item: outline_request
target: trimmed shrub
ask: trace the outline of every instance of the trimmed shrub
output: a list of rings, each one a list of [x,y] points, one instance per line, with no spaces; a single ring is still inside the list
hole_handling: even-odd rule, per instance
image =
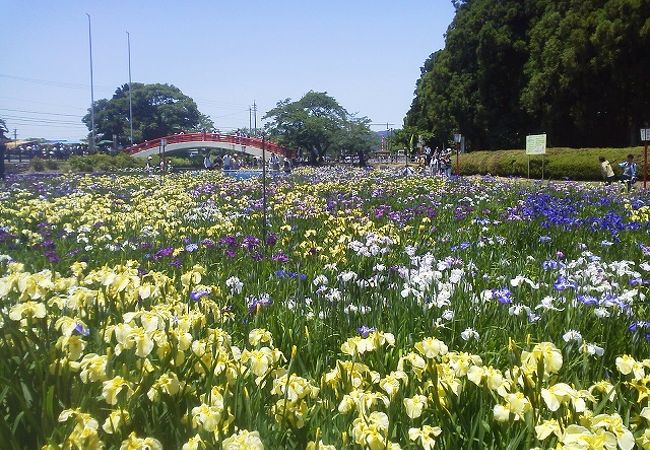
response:
[[[628,154],[633,154],[639,167],[638,174],[641,178],[643,171],[643,148],[639,147],[618,149],[608,148],[595,148],[581,149],[559,148],[548,149],[545,157],[535,156],[530,156],[530,177],[538,179],[542,177],[542,164],[544,160],[544,179],[564,179],[590,181],[602,180],[598,157],[602,156],[609,160],[616,174],[620,176],[622,172],[617,163],[624,161]],[[462,175],[483,175],[528,177],[528,160],[524,150],[501,150],[499,151],[481,151],[464,154],[460,156],[460,170]],[[455,166],[455,155],[453,161]]]

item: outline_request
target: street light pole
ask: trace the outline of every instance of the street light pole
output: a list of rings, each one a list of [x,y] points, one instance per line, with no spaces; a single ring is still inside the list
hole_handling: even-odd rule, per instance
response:
[[[130,135],[130,141],[131,147],[134,143],[133,136],[133,124],[132,101],[132,90],[131,85],[132,81],[131,74],[131,61],[130,38],[130,33],[127,31],[128,56],[129,85],[129,113]]]
[[[96,140],[95,133],[95,122],[94,99],[94,83],[93,68],[92,45],[91,20],[91,17],[87,12],[88,22],[89,49],[90,63],[90,70],[91,92],[91,136],[90,149],[94,154]]]

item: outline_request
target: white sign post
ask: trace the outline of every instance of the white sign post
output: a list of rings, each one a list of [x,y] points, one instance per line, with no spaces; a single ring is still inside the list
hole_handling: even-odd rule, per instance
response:
[[[542,181],[544,178],[544,167],[546,150],[547,140],[547,134],[540,134],[538,135],[530,135],[526,137],[526,153],[528,160],[528,178],[530,178],[530,155],[543,155],[542,164]]]
[[[648,179],[647,161],[648,141],[650,141],[650,129],[646,128],[647,129],[641,129],[640,132],[641,136],[641,140],[644,144],[644,189],[648,188],[647,187],[647,177]]]
[[[641,139],[642,142],[645,142],[650,141],[650,129],[640,129]]]

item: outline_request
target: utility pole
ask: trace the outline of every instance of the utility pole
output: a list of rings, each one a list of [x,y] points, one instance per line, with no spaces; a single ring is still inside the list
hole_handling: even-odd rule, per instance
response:
[[[91,21],[91,17],[87,12],[88,22],[89,47],[90,65],[90,70],[91,92],[91,141],[89,147],[93,154],[94,153],[96,140],[95,133],[95,122],[94,99],[94,84],[93,69],[92,46]]]
[[[253,106],[254,120],[254,124],[255,136],[257,136],[257,107],[255,101],[254,102]]]
[[[14,128],[14,151],[18,153],[19,161],[20,162],[22,162],[22,154],[20,150],[18,149],[17,144],[17,130],[18,129]]]
[[[129,82],[129,113],[130,135],[130,143],[132,147],[134,143],[133,136],[133,124],[132,101],[132,92],[131,85],[132,81],[131,76],[131,62],[130,39],[130,32],[126,31],[127,36],[128,54],[128,60]]]
[[[249,106],[249,132],[253,131],[252,130],[252,107]]]

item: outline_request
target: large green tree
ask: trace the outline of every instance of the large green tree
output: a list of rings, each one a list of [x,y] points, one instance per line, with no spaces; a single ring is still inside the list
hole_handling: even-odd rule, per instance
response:
[[[455,130],[465,134],[474,148],[505,148],[522,147],[525,134],[546,131],[553,145],[576,146],[585,145],[627,145],[638,140],[635,130],[643,122],[650,95],[642,86],[648,84],[647,68],[650,62],[650,0],[570,0],[562,2],[547,0],[454,0],[456,15],[446,34],[445,48],[433,54],[425,63],[416,86],[415,98],[405,120],[405,125],[432,132],[438,140],[448,140]]]
[[[205,130],[210,131],[214,126],[210,118],[199,112],[198,108],[193,99],[184,94],[177,87],[167,84],[152,84],[132,83],[133,134],[135,142],[153,139],[178,132],[198,131]],[[101,99],[95,102],[95,116],[96,130],[100,139],[110,139],[116,134],[119,145],[128,145],[130,138],[129,113],[129,88],[126,84],[117,88],[112,98],[108,99]],[[90,112],[82,119],[90,131],[91,125]]]
[[[369,120],[364,117],[359,118],[351,114],[334,99],[325,92],[318,92],[310,91],[297,101],[292,101],[288,99],[278,102],[275,108],[267,112],[264,118],[270,121],[264,126],[270,136],[283,145],[297,149],[300,153],[308,155],[311,163],[315,163],[323,159],[328,152],[338,155],[356,153],[362,162],[375,143],[375,137],[369,127]]]

